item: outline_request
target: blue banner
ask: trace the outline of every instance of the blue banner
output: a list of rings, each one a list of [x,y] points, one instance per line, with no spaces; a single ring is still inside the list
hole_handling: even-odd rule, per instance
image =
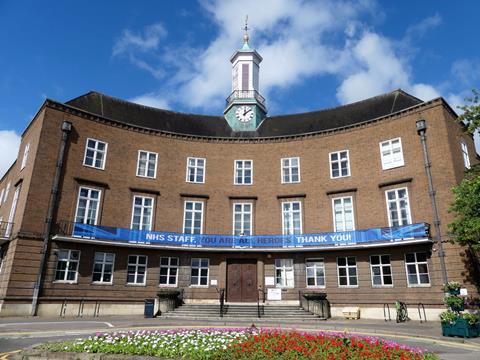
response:
[[[135,230],[103,226],[97,226],[79,223],[74,223],[73,236],[84,238],[115,241],[127,243],[159,245],[181,247],[207,248],[297,248],[343,246],[382,242],[398,242],[429,237],[429,225],[425,223],[412,224],[398,227],[376,228],[362,230],[342,232],[331,232],[311,234],[291,235],[260,235],[244,236],[197,234],[189,234],[166,232]]]

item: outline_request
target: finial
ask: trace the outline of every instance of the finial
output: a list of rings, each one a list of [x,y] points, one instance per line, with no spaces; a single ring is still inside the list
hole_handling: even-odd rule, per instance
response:
[[[244,45],[243,46],[244,49],[248,49],[249,48],[249,44],[248,43],[249,39],[248,30],[249,30],[248,25],[248,15],[246,15],[245,20],[245,25],[243,29],[245,32],[243,38]]]

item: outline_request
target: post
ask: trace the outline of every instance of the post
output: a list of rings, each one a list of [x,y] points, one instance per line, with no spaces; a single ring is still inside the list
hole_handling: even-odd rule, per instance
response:
[[[31,315],[34,316],[37,314],[38,304],[38,300],[41,284],[42,282],[48,247],[52,226],[54,209],[56,205],[58,194],[58,188],[62,171],[65,152],[68,138],[72,128],[71,122],[63,121],[61,126],[62,136],[58,155],[56,165],[55,173],[52,186],[45,223],[43,242],[39,270],[34,287],[32,302]]]
[[[429,195],[431,199],[433,214],[434,218],[435,236],[435,241],[438,247],[438,254],[444,283],[448,283],[448,277],[445,262],[445,253],[443,247],[440,224],[440,220],[438,210],[436,199],[436,193],[434,189],[433,184],[431,172],[431,163],[429,158],[427,145],[426,142],[426,130],[427,128],[425,119],[421,119],[416,122],[416,126],[417,132],[420,137],[421,142],[423,151],[424,163],[426,173],[428,181]]]

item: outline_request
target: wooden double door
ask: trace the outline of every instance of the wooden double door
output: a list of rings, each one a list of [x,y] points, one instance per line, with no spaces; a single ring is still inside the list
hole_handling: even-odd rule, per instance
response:
[[[257,259],[227,259],[227,301],[232,302],[252,302],[257,301]]]

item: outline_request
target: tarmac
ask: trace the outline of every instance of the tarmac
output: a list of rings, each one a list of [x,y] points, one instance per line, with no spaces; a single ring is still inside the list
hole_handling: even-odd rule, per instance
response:
[[[410,321],[398,324],[394,321],[370,320],[363,319],[353,320],[347,320],[339,318],[291,323],[282,319],[268,320],[255,318],[239,320],[216,318],[207,321],[191,319],[186,320],[155,318],[143,318],[136,316],[107,316],[109,317],[59,318],[44,318],[32,317],[0,318],[0,360],[10,359],[24,349],[44,342],[86,337],[97,332],[107,332],[146,329],[152,330],[160,329],[222,327],[248,327],[253,325],[257,327],[295,330],[312,332],[319,331],[345,332],[352,334],[378,337],[391,339],[401,343],[435,352],[441,359],[470,360],[480,360],[480,338],[473,338],[467,339],[455,337],[443,337],[441,333],[441,324],[437,321],[429,321],[421,323],[417,321]]]

